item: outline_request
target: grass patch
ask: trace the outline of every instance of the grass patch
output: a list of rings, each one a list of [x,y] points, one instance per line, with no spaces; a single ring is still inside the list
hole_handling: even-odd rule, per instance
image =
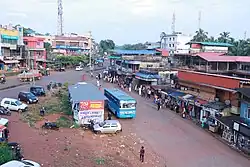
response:
[[[40,121],[44,118],[40,116],[40,110],[43,106],[44,107],[46,111],[45,115],[54,114],[61,113],[59,114],[68,115],[72,115],[71,105],[70,104],[68,96],[68,93],[64,86],[63,87],[57,90],[54,90],[53,94],[52,92],[48,93],[46,97],[39,97],[39,103],[29,105],[29,108],[27,112],[22,113],[21,118],[22,121],[27,122],[32,128],[37,121]],[[72,124],[71,122],[70,127]]]
[[[65,116],[60,116],[62,117],[58,118],[56,122],[59,127],[70,128],[73,124],[74,126],[74,124],[73,120]]]

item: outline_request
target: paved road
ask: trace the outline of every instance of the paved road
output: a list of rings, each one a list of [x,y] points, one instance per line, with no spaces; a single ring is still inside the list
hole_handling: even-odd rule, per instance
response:
[[[137,115],[136,119],[123,121],[125,122],[132,121],[132,124],[137,135],[145,139],[155,151],[163,157],[169,167],[250,167],[250,160],[249,160],[227,146],[223,144],[219,141],[203,130],[187,120],[181,118],[181,117],[166,109],[162,109],[159,111],[156,110],[156,106],[153,104],[151,100],[147,100],[134,93],[130,93],[132,97],[136,98],[138,103],[137,108]],[[112,84],[104,83],[103,86],[106,87],[115,87]]]
[[[131,96],[137,99],[138,103],[137,108],[137,118],[130,120],[122,120],[131,126],[131,124],[137,136],[139,136],[146,140],[149,145],[145,147],[151,147],[159,154],[166,159],[168,167],[250,167],[250,161],[212,137],[208,133],[189,122],[176,115],[170,111],[166,110],[157,111],[151,101],[146,100],[131,92]],[[57,73],[52,76],[46,77],[42,80],[36,83],[40,85],[45,85],[52,80],[60,82],[68,82],[73,83],[81,80],[82,72],[69,71],[64,73]],[[3,91],[0,91],[0,97],[16,97],[18,92],[22,90],[26,90],[30,87],[27,85]],[[114,87],[114,85],[104,83],[103,87]]]

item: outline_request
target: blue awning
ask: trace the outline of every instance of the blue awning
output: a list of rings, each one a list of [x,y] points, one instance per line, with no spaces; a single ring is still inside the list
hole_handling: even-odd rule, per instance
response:
[[[175,91],[169,94],[170,96],[175,98],[185,96],[183,95],[187,95],[186,94],[182,92]]]
[[[148,79],[159,79],[162,78],[158,75],[156,74],[146,74],[139,72],[138,71],[135,75],[138,77]]]

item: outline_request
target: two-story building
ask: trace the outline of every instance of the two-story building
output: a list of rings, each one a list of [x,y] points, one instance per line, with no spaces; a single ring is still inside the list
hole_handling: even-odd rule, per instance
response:
[[[234,46],[232,45],[227,43],[209,42],[189,42],[185,44],[188,46],[189,50],[187,53],[175,53],[173,57],[173,61],[175,65],[175,67],[182,66],[182,67],[188,65],[192,64],[192,60],[193,58],[192,56],[202,53],[209,53],[212,55],[226,55],[228,52],[229,47]]]
[[[91,44],[91,40],[90,37],[86,36],[82,36],[74,34],[69,34],[71,35],[59,36],[55,36],[52,40],[52,48],[54,53],[58,53],[66,55],[78,55],[82,54],[89,53],[90,48]]]
[[[113,50],[110,57],[109,57],[114,63],[116,65],[118,69],[122,69],[122,71],[126,71],[131,73],[135,73],[136,72],[140,69],[147,69],[147,70],[160,68],[164,68],[164,64],[162,61],[162,53],[164,52],[156,50]]]
[[[0,70],[3,69],[11,69],[17,66],[19,62],[19,60],[23,58],[24,56],[23,34],[23,28],[19,26],[15,27],[11,26],[13,25],[8,25],[4,26],[0,25]]]
[[[28,67],[36,69],[40,66],[46,67],[46,51],[44,47],[44,38],[30,36],[28,37],[24,37],[24,42],[27,52],[26,62],[28,66]]]

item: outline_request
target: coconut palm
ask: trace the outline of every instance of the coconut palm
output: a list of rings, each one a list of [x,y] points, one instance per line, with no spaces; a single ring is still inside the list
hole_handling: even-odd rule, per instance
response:
[[[199,42],[203,42],[208,40],[208,32],[206,32],[202,29],[200,29],[195,32],[196,34],[191,41]]]

